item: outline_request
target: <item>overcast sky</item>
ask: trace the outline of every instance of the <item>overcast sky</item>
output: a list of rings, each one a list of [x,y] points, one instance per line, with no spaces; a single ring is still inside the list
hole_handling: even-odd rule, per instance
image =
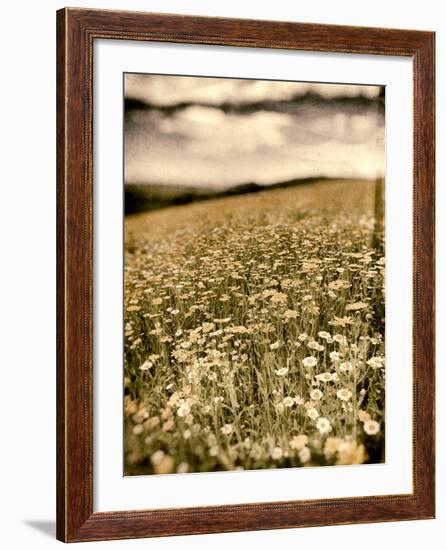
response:
[[[131,74],[125,74],[125,182],[130,183],[161,183],[219,187],[248,182],[267,184],[299,177],[317,176],[374,178],[383,175],[385,170],[383,97],[379,86],[324,84]]]

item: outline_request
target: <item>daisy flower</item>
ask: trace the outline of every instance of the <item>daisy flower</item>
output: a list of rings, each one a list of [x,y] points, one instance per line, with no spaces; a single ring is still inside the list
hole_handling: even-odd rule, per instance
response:
[[[339,399],[343,401],[349,401],[352,396],[352,392],[349,390],[345,388],[338,390],[336,396],[337,394],[338,399]]]
[[[280,447],[276,447],[272,450],[271,454],[271,458],[274,460],[280,460],[283,456],[283,451]]]
[[[310,397],[313,401],[317,401],[321,399],[323,395],[322,391],[318,389],[315,389],[310,392]]]
[[[317,419],[316,426],[319,431],[321,434],[325,434],[331,432],[332,428],[332,427],[328,419],[323,417],[321,417]]]
[[[367,435],[376,435],[380,430],[380,425],[377,421],[373,420],[366,420],[363,425],[365,431]]]
[[[306,446],[304,446],[298,453],[298,455],[300,460],[303,464],[307,463],[310,459],[311,457],[311,453],[310,449]]]
[[[232,433],[233,429],[233,425],[231,424],[225,424],[220,430],[222,434],[228,436]]]
[[[317,362],[317,359],[314,357],[310,356],[303,359],[302,362],[303,365],[308,368],[316,366]]]
[[[310,409],[307,409],[307,416],[313,420],[315,420],[319,417],[319,413],[316,408],[312,407],[308,408]]]
[[[288,367],[282,367],[282,368],[275,370],[276,375],[279,376],[284,376],[288,373],[289,369]]]

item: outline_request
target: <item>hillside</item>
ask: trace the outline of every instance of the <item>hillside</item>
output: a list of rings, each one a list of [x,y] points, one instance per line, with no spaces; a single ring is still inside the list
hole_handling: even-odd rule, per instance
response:
[[[316,177],[318,178],[297,178],[275,183],[268,185],[260,185],[253,182],[243,183],[224,189],[214,189],[190,186],[165,185],[153,184],[125,184],[125,214],[131,214],[163,208],[178,205],[182,205],[204,200],[259,192],[268,189],[277,189],[309,184],[318,181],[329,181],[328,178]]]

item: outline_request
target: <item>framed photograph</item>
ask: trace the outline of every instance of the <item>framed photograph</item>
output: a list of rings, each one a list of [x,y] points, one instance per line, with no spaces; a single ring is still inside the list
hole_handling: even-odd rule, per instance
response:
[[[58,339],[57,360],[57,538],[67,542],[434,518],[435,502],[434,387],[434,32],[414,31],[63,8],[57,14]]]

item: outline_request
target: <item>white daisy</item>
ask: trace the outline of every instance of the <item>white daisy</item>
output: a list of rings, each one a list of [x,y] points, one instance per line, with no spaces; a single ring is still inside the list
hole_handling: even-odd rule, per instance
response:
[[[366,420],[363,425],[365,431],[367,435],[373,435],[377,434],[380,430],[380,425],[377,421],[373,420]]]
[[[331,432],[332,428],[330,423],[328,419],[323,417],[319,417],[316,423],[317,430],[318,429],[321,434],[325,434]]]
[[[310,368],[316,366],[317,362],[317,359],[314,357],[310,356],[305,358],[302,360],[302,363],[305,367]]]

